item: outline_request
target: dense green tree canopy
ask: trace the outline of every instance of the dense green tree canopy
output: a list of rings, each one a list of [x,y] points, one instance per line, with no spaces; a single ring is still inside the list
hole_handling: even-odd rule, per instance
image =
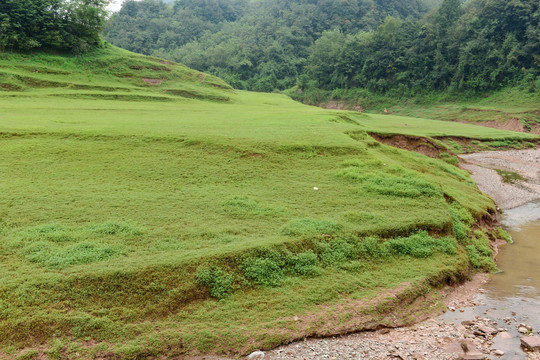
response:
[[[424,90],[466,90],[479,93],[508,85],[519,80],[536,78],[539,74],[540,54],[539,2],[534,0],[472,0],[464,6],[457,0],[444,0],[440,8],[421,21],[415,22],[389,18],[374,32],[348,36],[343,33],[327,32],[315,42],[308,60],[308,71],[311,77],[317,81],[316,86],[326,89],[360,87],[383,94],[391,89],[398,95],[418,93]],[[318,58],[315,54],[332,54],[332,60]],[[336,51],[334,43],[345,44]]]
[[[282,89],[294,85],[297,77],[304,73],[310,46],[327,30],[336,29],[349,35],[362,30],[375,30],[388,14],[401,18],[419,19],[428,10],[420,0],[198,0],[176,0],[172,6],[165,4],[160,0],[144,0],[139,2],[129,1],[125,3],[119,13],[115,15],[106,32],[106,37],[111,43],[136,52],[160,56],[183,63],[199,70],[211,72],[222,77],[234,86],[264,91],[270,91],[276,88]]]
[[[480,93],[522,81],[534,83],[539,73],[540,55],[539,0],[229,0],[176,0],[170,5],[158,0],[145,0],[138,2],[131,0],[113,18],[105,34],[112,43],[133,51],[155,55],[182,62],[191,67],[218,75],[235,87],[263,91],[288,88],[296,84],[304,88],[336,89],[361,87],[373,92],[406,96],[428,91],[466,91]]]
[[[1,0],[0,5],[0,49],[27,51],[36,49],[81,52],[99,44],[100,40],[99,36],[105,24],[107,14],[105,10],[108,0]]]

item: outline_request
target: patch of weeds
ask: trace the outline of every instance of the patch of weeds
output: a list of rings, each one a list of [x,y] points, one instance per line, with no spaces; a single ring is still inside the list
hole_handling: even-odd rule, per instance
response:
[[[482,268],[487,270],[492,271],[496,269],[495,265],[491,257],[487,257],[483,255],[478,251],[474,245],[469,245],[465,247],[468,254],[470,262],[474,267],[479,269]]]
[[[197,271],[195,276],[197,283],[210,289],[210,295],[217,299],[223,299],[232,292],[234,284],[234,276],[221,268],[217,267],[200,267]]]
[[[388,244],[375,237],[367,237],[360,242],[359,247],[359,252],[365,256],[374,259],[389,259],[392,257],[392,253],[389,248]]]
[[[374,193],[399,197],[416,198],[422,196],[427,196],[431,197],[442,195],[441,190],[429,182],[423,179],[420,175],[413,171],[409,171],[400,166],[390,167],[383,172],[368,172],[359,167],[350,167],[338,171],[338,176],[351,180],[359,182],[362,190],[368,193]]]
[[[504,240],[508,243],[510,244],[513,243],[513,240],[510,234],[502,228],[497,228],[496,233],[496,237],[497,237]]]
[[[494,141],[485,141],[484,144],[492,148],[506,148],[521,149],[522,145],[520,141],[516,140],[496,140]]]
[[[474,233],[475,237],[471,239],[473,244],[481,254],[486,256],[490,256],[494,253],[490,246],[490,242],[487,236],[480,230],[475,230]]]
[[[467,251],[471,264],[476,268],[481,268],[485,269],[489,271],[495,271],[497,268],[494,262],[492,257],[493,251],[490,246],[490,242],[486,235],[480,230],[475,230],[474,233],[475,236],[471,239],[472,244],[465,247]]]
[[[26,353],[21,354],[16,357],[16,360],[31,360],[36,359],[39,354],[39,351],[35,349],[30,349],[25,352]]]
[[[354,261],[350,261],[339,264],[338,267],[340,269],[347,272],[353,272],[357,273],[365,270],[366,267],[364,263],[358,260],[352,260]]]
[[[89,230],[96,234],[103,235],[142,235],[142,231],[137,227],[128,223],[124,222],[113,221],[109,221],[104,223],[88,226]]]
[[[54,339],[50,344],[47,352],[48,360],[61,360],[62,358],[62,352],[64,348],[64,344],[62,340],[58,339]]]
[[[203,353],[207,352],[214,347],[215,341],[214,335],[204,329],[197,334],[197,349]]]
[[[399,255],[409,255],[416,258],[426,258],[432,255],[436,252],[441,252],[452,255],[457,253],[457,244],[455,240],[449,237],[437,239],[430,236],[425,230],[407,237],[396,238],[388,240],[388,246]]]
[[[234,197],[225,203],[223,206],[224,211],[228,214],[234,217],[241,218],[255,217],[274,216],[279,215],[285,212],[284,208],[266,206],[262,204],[258,201],[254,199],[247,197]]]
[[[344,239],[333,239],[329,241],[319,241],[314,244],[315,251],[319,254],[322,263],[327,266],[336,266],[347,261],[354,259],[358,252],[354,244],[349,242]]]
[[[432,197],[441,195],[441,190],[437,188],[432,184],[419,178],[411,176],[375,175],[367,175],[362,180],[362,189],[367,192],[377,193],[383,195],[387,195],[399,197],[403,197],[416,198],[422,196],[427,196]]]
[[[296,219],[298,220],[293,220],[288,223],[282,228],[281,233],[287,236],[301,236],[323,234],[334,234],[342,229],[342,225],[330,220],[302,219]]]
[[[528,119],[522,118],[519,119],[522,124],[526,129],[527,132],[531,132],[532,131],[532,127],[531,126],[527,120]]]
[[[91,336],[95,338],[106,338],[110,335],[118,332],[117,324],[114,324],[109,318],[105,317],[99,317],[93,316],[86,314],[76,315],[70,318],[71,330],[74,337],[81,338]]]
[[[517,181],[524,181],[525,179],[519,174],[514,172],[497,169],[495,169],[498,174],[502,177],[503,182],[513,184]]]
[[[460,165],[459,164],[459,159],[455,156],[453,156],[445,152],[444,152],[440,154],[440,156],[441,160],[445,161],[446,163],[456,166]]]
[[[269,257],[265,258],[248,258],[244,260],[242,267],[245,277],[256,284],[266,286],[279,286],[282,282],[284,276],[283,265],[284,265],[282,260],[274,258]]]
[[[125,252],[108,246],[99,245],[95,243],[87,241],[65,247],[61,247],[46,241],[39,241],[27,246],[24,250],[26,259],[32,262],[40,264],[51,268],[60,269],[75,265],[84,264],[111,259]]]
[[[355,167],[361,168],[366,166],[366,164],[365,162],[358,159],[353,159],[349,160],[343,161],[341,165],[344,167]]]
[[[457,142],[450,138],[445,138],[447,139],[441,140],[455,153],[463,153],[463,148],[461,144]]]
[[[449,207],[449,212],[453,222],[453,228],[454,234],[458,241],[462,244],[468,244],[469,242],[468,234],[470,230],[470,224],[474,221],[470,213],[456,202],[452,202]]]
[[[367,222],[376,222],[380,220],[382,215],[371,212],[363,211],[352,212],[354,211],[348,211],[342,214],[345,219],[350,222],[359,224]]]
[[[289,257],[288,263],[291,268],[293,274],[304,276],[316,276],[321,274],[321,269],[319,266],[319,259],[317,255],[312,251],[306,251],[308,252],[299,253]]]
[[[45,240],[54,242],[58,243],[67,242],[75,240],[75,238],[66,227],[54,223],[52,224],[44,224],[28,228],[23,229],[20,233],[21,238],[26,241],[34,241]]]

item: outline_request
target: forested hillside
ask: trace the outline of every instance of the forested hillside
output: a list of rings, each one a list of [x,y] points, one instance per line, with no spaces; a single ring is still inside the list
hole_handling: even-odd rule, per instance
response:
[[[114,44],[137,52],[156,55],[184,63],[191,67],[220,76],[235,87],[263,91],[282,90],[297,85],[304,91],[311,89],[340,89],[363,88],[372,93],[400,96],[412,96],[422,92],[445,91],[477,94],[520,83],[535,92],[540,60],[540,12],[537,0],[470,0],[463,3],[459,0],[429,1],[412,0],[402,1],[360,0],[343,1],[315,0],[250,0],[178,1],[171,5],[155,0],[145,0],[140,2],[128,1],[111,22],[106,33],[107,39]]]
[[[168,5],[159,0],[145,0],[140,2],[130,1],[125,3],[120,12],[114,16],[106,32],[106,37],[111,43],[135,52],[155,55],[182,62],[188,66],[220,76],[237,88],[245,88],[263,91],[287,88],[294,85],[298,77],[306,72],[312,44],[327,30],[337,29],[344,34],[355,34],[361,31],[370,31],[376,29],[388,15],[398,18],[420,19],[427,11],[429,6],[419,0],[351,0],[347,1],[319,0],[215,0],[177,1],[172,5]]]
[[[105,8],[108,0],[1,0],[0,5],[0,51],[8,50],[13,51],[31,51],[36,50],[59,51],[67,51],[75,53],[82,53],[101,43],[100,34],[104,28],[107,14]]]
[[[473,0],[462,6],[459,0],[445,0],[439,9],[417,23],[388,17],[376,31],[369,33],[361,33],[351,36],[336,30],[324,33],[311,49],[307,69],[315,86],[326,89],[362,87],[377,93],[392,91],[396,95],[413,95],[421,92],[446,89],[479,93],[515,84],[517,80],[525,80],[533,90],[540,63],[540,14],[538,0]]]

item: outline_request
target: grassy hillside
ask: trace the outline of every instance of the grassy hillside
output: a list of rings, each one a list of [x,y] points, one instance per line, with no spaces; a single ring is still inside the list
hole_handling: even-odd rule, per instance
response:
[[[467,173],[446,162],[378,143],[368,133],[466,137],[474,139],[529,142],[538,139],[532,135],[424,119],[326,110],[297,103],[282,95],[235,91],[220,80],[173,63],[109,48],[80,57],[0,54],[0,170],[0,358],[116,357],[130,359],[205,353],[216,353],[236,356],[303,337],[343,332],[409,319],[408,305],[418,296],[443,283],[459,281],[474,267],[491,269],[489,241],[496,233],[473,231],[477,220],[494,212],[493,201],[477,190]]]

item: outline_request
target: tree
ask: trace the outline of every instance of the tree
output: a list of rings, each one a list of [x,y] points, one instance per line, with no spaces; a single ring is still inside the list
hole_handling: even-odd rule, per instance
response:
[[[25,51],[38,49],[60,51],[82,52],[100,43],[99,35],[105,26],[106,13],[105,8],[109,1],[105,0],[3,0],[0,4],[0,49]]]

